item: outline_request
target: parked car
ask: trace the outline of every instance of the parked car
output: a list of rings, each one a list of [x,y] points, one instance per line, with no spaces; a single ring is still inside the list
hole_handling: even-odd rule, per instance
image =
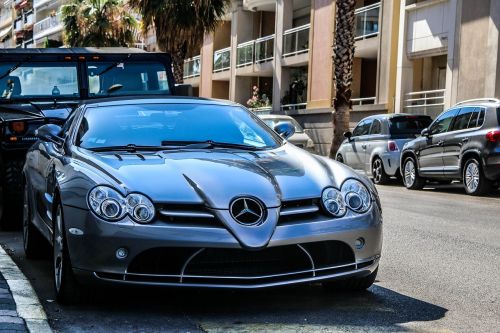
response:
[[[405,186],[410,189],[420,189],[424,187],[427,180],[438,180],[442,182],[450,182],[454,180],[463,180],[466,193],[473,195],[482,195],[488,193],[494,184],[499,182],[500,178],[500,99],[477,99],[461,102],[444,112],[427,128],[422,131],[422,137],[408,143],[403,147],[401,165]]]
[[[26,49],[0,49],[0,183],[2,196],[1,205],[10,209],[3,209],[0,227],[12,229],[21,228],[22,216],[22,187],[21,176],[27,150],[36,141],[35,130],[45,124],[50,123],[62,126],[70,113],[83,100],[122,95],[166,95],[179,94],[180,87],[174,85],[170,55],[163,53],[146,52],[135,48],[88,48]]]
[[[280,123],[272,130],[255,115],[237,104],[198,98],[118,98],[89,101],[75,110],[62,128],[55,124],[44,125],[36,131],[39,139],[28,152],[23,174],[24,198],[24,246],[27,257],[37,256],[46,239],[53,245],[53,270],[57,301],[69,303],[77,300],[83,285],[93,282],[135,285],[180,286],[226,288],[258,288],[321,281],[328,287],[339,287],[356,290],[369,288],[376,276],[382,245],[381,207],[375,187],[369,180],[336,161],[312,154],[287,142],[295,129],[288,123]]]
[[[336,155],[337,160],[351,167],[358,172],[372,178],[376,184],[384,184],[388,183],[391,177],[395,177],[400,178],[399,166],[400,164],[400,154],[404,144],[414,139],[425,128],[433,121],[429,116],[402,114],[385,114],[368,117],[360,121],[352,132],[345,132],[346,139],[341,145]]]
[[[314,152],[314,143],[312,139],[306,134],[304,130],[297,121],[293,118],[289,116],[283,115],[258,115],[269,127],[274,129],[278,124],[285,122],[292,124],[295,129],[295,133],[288,139],[288,141],[298,147],[303,148],[311,152]]]

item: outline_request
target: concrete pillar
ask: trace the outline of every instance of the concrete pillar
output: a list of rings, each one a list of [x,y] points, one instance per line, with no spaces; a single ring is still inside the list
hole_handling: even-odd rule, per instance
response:
[[[201,61],[201,68],[199,88],[199,96],[201,97],[212,98],[212,78],[213,64],[214,42],[213,33],[205,35],[203,44],[200,55]]]
[[[446,79],[444,99],[444,108],[447,109],[456,103],[457,85],[453,77],[458,78],[458,72],[456,68],[459,48],[454,45],[460,43],[459,34],[460,18],[459,20],[460,12],[458,4],[458,0],[449,0],[449,7],[450,13],[448,17],[449,21],[448,38],[447,63],[446,70]]]
[[[400,6],[399,25],[398,50],[396,74],[396,82],[395,105],[394,113],[399,113],[404,112],[403,106],[405,94],[413,90],[413,66],[412,61],[407,58],[407,44],[406,40],[407,34],[407,17],[404,3]]]
[[[487,59],[486,57],[485,97],[493,97],[500,98],[500,25],[500,1],[491,1],[490,8],[490,17],[488,29],[488,36],[486,49]]]
[[[230,80],[230,85],[229,98],[233,101],[240,102],[251,97],[251,90],[241,90],[247,85],[246,78],[236,76],[237,50],[237,45],[243,42],[248,41],[253,39],[253,13],[243,9],[243,0],[232,0],[231,19],[231,57]],[[238,83],[241,79],[242,83]]]
[[[381,2],[381,9],[379,19],[379,46],[377,60],[377,73],[376,104],[386,104],[389,113],[393,113],[395,104],[396,76],[396,70],[398,51],[398,38],[400,11],[401,3],[401,1],[394,1],[386,0]]]
[[[281,99],[286,91],[289,80],[288,75],[288,71],[283,71],[282,65],[283,45],[283,32],[286,30],[291,28],[293,24],[293,1],[285,0],[276,0],[275,33],[274,49],[273,72],[273,94],[272,98],[273,102],[273,113],[280,113]]]
[[[332,59],[333,53],[333,44],[335,17],[335,2],[332,0],[311,0],[311,24],[309,42],[309,65],[307,94],[308,102],[307,108],[312,109],[331,108],[333,95],[333,63]]]

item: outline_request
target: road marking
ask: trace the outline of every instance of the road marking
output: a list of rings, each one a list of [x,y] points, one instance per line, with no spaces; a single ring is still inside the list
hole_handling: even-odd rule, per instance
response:
[[[47,317],[41,304],[29,281],[2,247],[0,245],[0,270],[9,287],[15,302],[18,315],[24,320],[29,331],[39,333],[51,333],[53,332],[48,323]]]

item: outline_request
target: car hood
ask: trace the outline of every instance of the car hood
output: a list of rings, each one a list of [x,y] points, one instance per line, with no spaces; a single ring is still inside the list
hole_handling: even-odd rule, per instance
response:
[[[147,154],[121,153],[120,154],[87,152],[80,155],[79,159],[94,168],[118,188],[123,190],[125,194],[132,192],[142,192],[156,202],[175,203],[202,203],[211,208],[220,209],[228,209],[233,198],[241,196],[251,196],[259,198],[267,207],[279,207],[283,201],[320,197],[323,189],[328,186],[339,187],[344,179],[355,174],[349,169],[332,161],[309,153],[290,144],[273,150],[254,152],[223,149],[201,150],[178,150]]]
[[[124,154],[94,153],[82,150],[78,161],[86,163],[90,170],[99,174],[113,186],[122,191],[124,195],[131,192],[140,192],[148,196],[156,203],[184,203],[203,204],[210,208],[244,248],[258,249],[267,245],[277,225],[281,203],[285,201],[320,197],[324,188],[330,186],[339,187],[347,177],[359,177],[349,168],[336,162],[314,155],[287,143],[283,146],[274,150],[253,152],[224,149],[202,150],[180,150],[146,154],[122,153]],[[264,204],[267,212],[264,222],[257,226],[248,226],[237,223],[230,213],[229,208],[233,200],[239,197],[249,197],[256,198]]]

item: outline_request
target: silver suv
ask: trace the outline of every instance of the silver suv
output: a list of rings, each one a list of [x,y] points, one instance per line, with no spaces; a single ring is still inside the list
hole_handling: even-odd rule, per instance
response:
[[[500,182],[500,99],[476,99],[459,103],[444,112],[426,129],[422,131],[422,137],[412,141],[405,145],[402,152],[401,167],[405,185],[409,189],[422,189],[428,179],[437,180],[441,182],[450,182],[454,180],[463,180],[465,189],[468,194],[475,195],[487,194],[495,183]]]
[[[403,114],[386,114],[367,117],[359,122],[353,131],[344,133],[346,139],[342,144],[337,152],[336,159],[341,162],[351,167],[360,173],[372,177],[375,184],[385,184],[393,177],[400,178],[399,168],[400,164],[400,154],[404,144],[416,138],[432,121],[430,117],[426,116]]]

